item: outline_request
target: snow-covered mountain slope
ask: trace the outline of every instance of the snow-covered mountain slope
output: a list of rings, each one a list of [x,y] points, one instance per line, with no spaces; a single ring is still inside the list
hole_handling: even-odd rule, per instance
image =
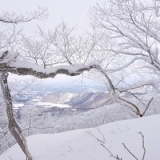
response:
[[[100,107],[107,104],[113,103],[113,99],[112,101],[111,98],[107,93],[97,92],[92,92],[74,93],[67,92],[63,93],[49,93],[43,96],[41,100],[43,102],[59,103],[62,104],[66,103],[75,108],[95,108]]]
[[[152,116],[147,117],[121,121],[103,125],[98,128],[86,129],[67,132],[56,134],[51,134],[37,135],[31,136],[27,138],[28,142],[29,148],[34,158],[33,160],[107,160],[114,160],[113,156],[118,156],[124,160],[134,160],[133,154],[139,160],[143,159],[142,158],[144,154],[145,156],[144,160],[159,160],[160,158],[159,145],[160,147],[160,127],[159,123],[160,119],[160,115],[156,115]],[[5,153],[0,156],[0,160],[25,160],[25,156],[17,145],[14,145],[12,148],[8,149]],[[128,152],[124,145],[127,147],[132,154]]]
[[[113,101],[109,95],[110,94],[99,92],[95,93],[91,92],[86,92],[88,93],[84,93],[80,94],[77,96],[71,99],[68,104],[76,108],[95,108],[103,106],[107,104],[113,103]]]
[[[46,102],[59,103],[65,103],[69,102],[72,98],[76,97],[78,94],[74,93],[66,92],[62,93],[49,93],[43,96],[41,100],[42,101]]]

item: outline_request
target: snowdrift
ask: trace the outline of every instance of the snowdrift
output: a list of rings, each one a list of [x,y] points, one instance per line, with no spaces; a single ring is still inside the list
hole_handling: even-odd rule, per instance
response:
[[[160,119],[160,115],[155,115],[153,116],[149,116],[147,117],[121,121],[103,125],[98,128],[94,128],[88,129],[78,130],[56,134],[51,134],[37,135],[31,136],[27,138],[29,149],[32,155],[34,160],[107,160],[114,160],[113,156],[117,156],[125,160],[135,160],[134,155],[138,160],[142,160],[142,157],[145,156],[144,160],[160,160],[160,151],[159,153],[160,145],[160,124],[159,126]],[[25,156],[17,144],[16,144],[0,156],[0,160],[25,160]],[[128,152],[126,148],[128,148],[132,155]],[[125,149],[124,144],[126,147]]]

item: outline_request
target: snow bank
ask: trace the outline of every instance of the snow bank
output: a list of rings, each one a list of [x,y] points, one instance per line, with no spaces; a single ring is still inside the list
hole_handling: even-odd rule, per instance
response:
[[[65,108],[72,108],[70,105],[66,104],[62,104],[47,102],[39,102],[34,104],[37,106],[40,106],[49,108],[52,107]]]
[[[150,116],[142,118],[132,119],[134,120],[128,120],[117,122],[112,123],[100,126],[98,130],[97,128],[79,130],[55,134],[37,135],[31,136],[27,138],[28,142],[29,148],[35,160],[96,160],[113,160],[113,158],[107,150],[103,148],[100,144],[96,139],[97,138],[103,141],[105,146],[116,156],[117,155],[124,160],[134,160],[133,156],[127,152],[127,151],[122,144],[123,142],[129,149],[138,159],[142,159],[143,153],[142,140],[142,136],[138,133],[141,132],[144,136],[144,143],[146,151],[145,160],[159,160],[160,158],[159,146],[160,142],[160,127],[159,123],[160,119],[160,115],[153,115],[155,116]],[[8,149],[5,153],[0,156],[0,160],[26,160],[24,155],[18,146],[19,145],[14,145],[12,148]]]

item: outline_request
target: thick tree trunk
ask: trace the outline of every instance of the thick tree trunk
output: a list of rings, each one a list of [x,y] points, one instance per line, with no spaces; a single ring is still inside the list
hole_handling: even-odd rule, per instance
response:
[[[14,118],[13,111],[13,107],[10,91],[8,85],[7,79],[8,75],[8,73],[4,72],[1,71],[0,74],[0,80],[2,92],[4,99],[5,105],[6,103],[6,108],[8,119],[8,127],[11,133],[14,137],[22,150],[26,156],[27,158],[27,160],[32,160],[32,157],[28,149],[26,140],[22,133],[22,130],[21,129]]]

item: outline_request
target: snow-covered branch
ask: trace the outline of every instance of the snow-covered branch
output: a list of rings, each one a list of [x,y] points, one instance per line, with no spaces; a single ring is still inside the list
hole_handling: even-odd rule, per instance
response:
[[[26,15],[28,16],[21,15],[17,15],[17,14],[13,12],[14,13],[8,12],[3,12],[1,16],[0,14],[0,22],[10,24],[15,24],[27,22],[37,19],[41,20],[42,19],[46,18],[47,16],[47,8],[43,8],[38,6],[38,9],[32,12],[26,12]]]
[[[140,2],[134,0],[124,1],[112,0],[106,5],[98,5],[93,9],[93,13],[95,21],[96,21],[96,25],[103,34],[106,35],[106,39],[110,36],[111,45],[107,52],[113,52],[120,55],[129,56],[134,56],[134,59],[127,64],[116,70],[120,70],[127,67],[140,57],[144,60],[144,65],[146,61],[151,66],[160,71],[160,55],[159,57],[160,50],[159,46],[160,40],[160,36],[159,26],[160,22],[159,17],[159,4],[157,1],[156,6],[154,0],[147,4],[140,0]]]
[[[131,86],[118,89],[120,92],[123,92],[136,89],[146,86],[151,86],[155,87],[155,84],[159,82],[159,80],[155,81],[156,80],[147,80],[149,81],[145,81],[140,83],[140,82],[135,84]]]
[[[71,76],[76,76],[81,74],[82,72],[92,70],[90,69],[96,68],[98,67],[98,63],[91,63],[86,65],[82,64],[66,65],[59,65],[52,67],[44,68],[43,66],[37,65],[28,61],[16,59],[17,55],[15,54],[16,55],[7,52],[9,51],[7,51],[2,54],[1,53],[0,66],[0,70],[3,71],[12,73],[20,75],[31,75],[40,78],[46,78],[50,77],[52,78],[59,74],[63,74]]]

